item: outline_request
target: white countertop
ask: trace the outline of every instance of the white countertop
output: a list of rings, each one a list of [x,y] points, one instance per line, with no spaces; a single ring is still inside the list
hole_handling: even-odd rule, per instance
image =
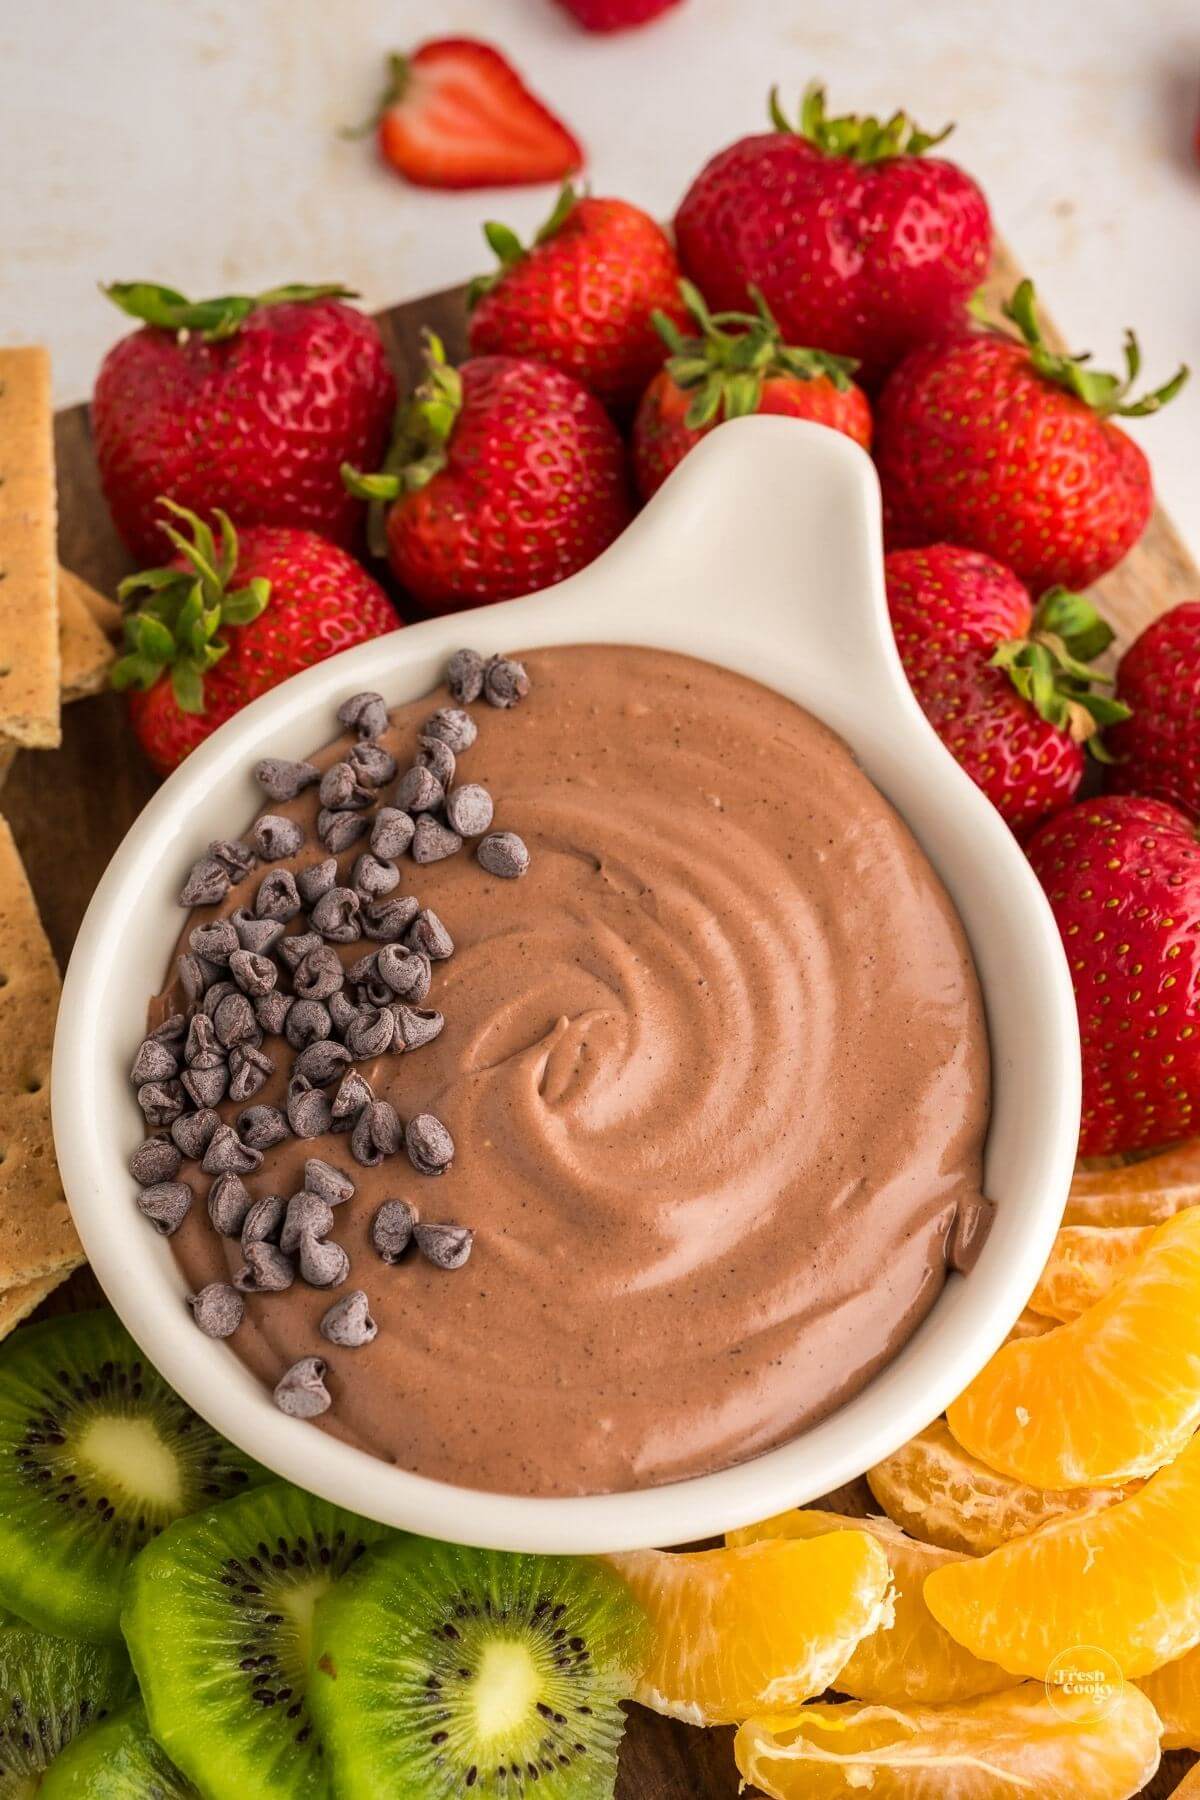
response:
[[[97,280],[156,278],[195,295],[253,290],[288,280],[346,280],[372,309],[458,281],[488,265],[478,222],[500,216],[526,232],[550,209],[548,189],[442,195],[412,190],[377,164],[370,146],[341,141],[337,129],[370,113],[386,51],[452,32],[490,37],[586,142],[595,192],[621,194],[667,217],[703,160],[735,137],[762,126],[766,89],[777,80],[789,109],[811,75],[825,78],[835,111],[906,108],[926,126],[959,120],[950,150],[984,185],[998,222],[1074,343],[1115,367],[1125,324],[1140,330],[1148,375],[1157,384],[1184,358],[1198,373],[1169,411],[1133,428],[1153,459],[1160,496],[1200,558],[1200,170],[1190,146],[1200,102],[1200,15],[1193,0],[1011,0],[1003,7],[967,0],[689,0],[655,26],[605,39],[583,35],[547,0],[442,0],[435,27],[423,0],[58,0],[0,8],[0,169],[0,341],[47,340],[52,347],[60,403],[86,398],[101,354],[124,326],[96,289]]]

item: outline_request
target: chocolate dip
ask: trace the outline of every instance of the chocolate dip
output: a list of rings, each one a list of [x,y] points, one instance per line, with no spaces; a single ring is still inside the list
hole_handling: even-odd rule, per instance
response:
[[[951,1248],[978,1207],[990,1091],[982,997],[962,929],[944,889],[907,829],[837,737],[789,700],[721,668],[657,650],[576,646],[529,653],[530,696],[511,712],[474,705],[479,740],[459,757],[457,781],[483,784],[495,799],[496,828],[520,834],[532,859],[523,879],[499,880],[479,866],[472,848],[423,868],[402,856],[400,888],[436,910],[456,942],[452,960],[435,963],[428,1005],[446,1015],[442,1036],[418,1050],[357,1065],[403,1120],[428,1111],[450,1127],[457,1153],[447,1174],[422,1177],[402,1151],[373,1169],[357,1166],[344,1134],[278,1144],[245,1181],[254,1197],[298,1191],[310,1155],[346,1170],[358,1191],[335,1211],[332,1235],[352,1259],[342,1288],[251,1295],[230,1346],[271,1387],[298,1358],[325,1356],[332,1403],[318,1427],[422,1476],[522,1495],[577,1495],[644,1487],[722,1468],[780,1444],[851,1397],[903,1345],[940,1293]],[[471,1260],[447,1271],[414,1254],[388,1267],[370,1246],[369,1221],[386,1198],[408,1199],[423,1219],[473,1227]],[[213,1232],[204,1203],[210,1178],[183,1164],[198,1199],[171,1242],[192,1289],[230,1276],[243,1260],[237,1243]],[[321,861],[315,790],[258,808],[302,821],[308,836],[299,854],[255,869],[216,907],[194,909],[184,930],[251,903],[265,873]],[[318,1336],[318,1322],[340,1293],[364,1287],[379,1334],[363,1348],[337,1348]],[[445,689],[395,712],[383,741],[406,770],[421,721],[449,700]],[[293,1051],[268,1037],[279,1067],[255,1101],[281,1104]],[[324,769],[354,742],[352,734],[312,759]],[[152,1024],[179,1003],[169,988],[152,1009]],[[343,881],[366,839],[339,857]],[[347,964],[378,945],[343,946]]]

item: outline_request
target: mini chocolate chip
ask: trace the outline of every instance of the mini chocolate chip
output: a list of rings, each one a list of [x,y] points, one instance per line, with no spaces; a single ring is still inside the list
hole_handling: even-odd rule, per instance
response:
[[[288,922],[302,911],[302,904],[293,875],[287,870],[273,870],[261,882],[255,899],[255,909],[257,916],[278,921]]]
[[[420,733],[423,737],[441,739],[456,756],[473,746],[478,734],[478,728],[473,718],[461,708],[441,708],[425,721],[420,728]]]
[[[187,1000],[194,1003],[200,999],[204,992],[213,966],[193,953],[186,953],[178,957],[176,966],[177,978]]]
[[[465,647],[454,653],[449,660],[446,673],[446,681],[452,696],[461,706],[467,705],[478,699],[483,691],[484,677],[484,660],[478,652]]]
[[[232,1172],[217,1176],[210,1186],[207,1199],[207,1208],[211,1224],[220,1235],[232,1238],[239,1236],[253,1204],[249,1193],[240,1177]]]
[[[397,770],[396,760],[382,745],[370,740],[363,740],[351,749],[347,759],[360,783],[377,788],[394,778]]]
[[[285,1291],[293,1284],[295,1272],[291,1261],[276,1245],[258,1240],[244,1247],[245,1263],[233,1277],[235,1287],[244,1293],[265,1293]]]
[[[317,932],[309,930],[287,935],[281,941],[278,948],[279,958],[286,966],[294,971],[311,951],[320,947],[323,942]]]
[[[530,687],[529,677],[523,664],[517,660],[494,656],[485,664],[483,687],[483,696],[488,703],[495,707],[506,709],[515,705],[528,694]]]
[[[378,976],[398,998],[412,999],[428,977],[429,967],[428,959],[423,952],[388,944],[379,951],[376,965]]]
[[[325,939],[337,943],[352,943],[361,936],[360,912],[361,902],[359,895],[350,888],[336,886],[322,896],[314,906],[310,915],[312,923]]]
[[[226,965],[232,952],[239,947],[236,929],[228,919],[220,919],[193,928],[187,942],[192,953],[203,957],[206,961],[222,966]]]
[[[187,1066],[210,1067],[223,1060],[224,1053],[217,1039],[212,1019],[205,1013],[201,1012],[194,1015],[190,1023],[184,1050],[184,1059]]]
[[[432,771],[419,765],[414,765],[408,769],[398,782],[394,791],[394,804],[399,808],[413,815],[431,812],[442,803],[444,796],[443,786]]]
[[[185,1111],[186,1098],[182,1083],[176,1079],[163,1082],[148,1082],[138,1089],[137,1100],[149,1126],[154,1129],[168,1126]]]
[[[169,1015],[147,1035],[154,1041],[163,1044],[172,1049],[177,1049],[182,1043],[186,1035],[188,1019],[184,1013],[178,1012]]]
[[[264,957],[268,956],[283,939],[285,932],[284,922],[279,920],[259,918],[243,907],[230,916],[243,951]],[[233,955],[229,966],[233,967]]]
[[[362,812],[374,803],[374,796],[369,787],[359,781],[354,768],[349,762],[341,761],[334,764],[325,772],[320,783],[319,798],[322,808],[331,812],[349,811]]]
[[[218,1041],[227,1049],[253,1038],[257,1031],[257,1022],[249,999],[241,992],[234,992],[222,1000],[215,1012],[212,1023]]]
[[[319,942],[317,947],[308,952],[294,970],[293,985],[297,996],[302,999],[327,1000],[341,989],[344,984],[343,966],[335,950],[330,946]]]
[[[438,1038],[444,1027],[444,1017],[439,1011],[417,1008],[401,1002],[392,1006],[392,1013],[396,1022],[397,1042],[406,1052],[415,1050]]]
[[[454,944],[449,932],[440,918],[432,909],[422,908],[406,935],[406,944],[414,951],[422,954],[432,960],[446,960],[454,955]]]
[[[400,938],[418,912],[418,903],[414,896],[386,898],[368,901],[362,909],[362,916],[365,935],[371,940],[386,943],[393,942]]]
[[[327,1007],[319,1001],[303,998],[295,1000],[289,1012],[285,1028],[286,1039],[293,1049],[301,1052],[310,1044],[328,1039],[332,1033],[332,1021]]]
[[[231,1285],[221,1282],[213,1282],[204,1286],[199,1292],[188,1299],[195,1325],[207,1336],[215,1340],[230,1337],[241,1323],[244,1315],[244,1302],[241,1295]]]
[[[352,1198],[355,1192],[355,1184],[349,1175],[323,1159],[313,1157],[306,1160],[304,1167],[304,1187],[308,1192],[317,1196],[331,1206],[337,1206]]]
[[[375,817],[371,832],[370,847],[374,855],[382,859],[392,859],[400,857],[408,848],[414,835],[414,822],[411,815],[396,807],[388,806],[380,809]]]
[[[257,763],[254,770],[255,776],[270,798],[278,802],[291,801],[302,791],[320,779],[319,771],[309,762],[298,762],[275,758],[264,758]]]
[[[251,846],[241,840],[215,840],[208,845],[208,854],[224,866],[234,882],[240,881],[256,866],[257,858]]]
[[[357,732],[360,738],[377,738],[387,729],[389,719],[386,703],[381,695],[373,691],[363,691],[350,697],[339,706],[336,717],[340,724]]]
[[[375,1009],[390,1008],[394,997],[388,986],[376,977],[363,985],[357,991],[360,1007],[364,1006]]]
[[[281,1195],[269,1194],[253,1202],[245,1214],[241,1230],[241,1240],[244,1253],[253,1243],[266,1242],[277,1243],[286,1215],[287,1203]]]
[[[525,874],[529,866],[530,859],[528,850],[524,842],[517,834],[505,831],[489,834],[479,842],[476,852],[477,861],[488,873],[503,879],[517,879]]]
[[[358,1008],[343,987],[330,995],[326,1003],[332,1020],[335,1034],[341,1036]]]
[[[455,1270],[465,1264],[471,1254],[474,1232],[469,1228],[447,1223],[417,1223],[414,1228],[414,1235],[418,1250],[435,1267],[445,1270]]]
[[[332,1229],[334,1220],[333,1210],[326,1200],[311,1191],[302,1190],[289,1199],[279,1238],[280,1247],[288,1254],[294,1254],[300,1247],[302,1233],[307,1232],[317,1238],[322,1238]]]
[[[373,853],[365,852],[358,856],[352,868],[351,883],[362,899],[378,898],[391,892],[399,885],[399,872],[394,863],[378,859]]]
[[[452,788],[447,795],[445,811],[448,824],[460,836],[466,838],[480,837],[489,830],[494,818],[494,807],[491,795],[485,787],[475,782]]]
[[[205,1108],[199,1111],[185,1114],[173,1122],[170,1131],[174,1146],[190,1160],[197,1161],[202,1157],[221,1122],[219,1114],[212,1108]]]
[[[371,1060],[384,1055],[391,1049],[395,1033],[395,1022],[389,1010],[370,1007],[360,1008],[347,1027],[344,1035],[346,1047],[354,1061]]]
[[[331,1106],[328,1098],[319,1088],[313,1087],[304,1076],[292,1076],[287,1095],[287,1118],[292,1131],[296,1137],[305,1140],[323,1135],[329,1130],[331,1122]]]
[[[274,1403],[286,1416],[305,1420],[315,1418],[327,1410],[333,1402],[323,1381],[328,1367],[323,1358],[310,1356],[299,1360],[286,1371],[273,1390]]]
[[[202,1159],[201,1166],[204,1172],[215,1175],[225,1173],[247,1174],[256,1170],[262,1162],[262,1153],[243,1144],[231,1126],[222,1123],[214,1133]]]
[[[378,1328],[369,1311],[368,1297],[364,1290],[357,1289],[335,1302],[323,1316],[319,1324],[319,1331],[329,1341],[343,1348],[355,1348],[364,1346],[375,1338]]]
[[[297,886],[305,905],[310,907],[337,882],[337,858],[329,857],[298,871],[296,875]]]
[[[346,1128],[354,1122],[364,1107],[373,1101],[374,1095],[371,1088],[359,1071],[351,1069],[344,1076],[334,1097],[332,1109],[333,1129]],[[310,1184],[306,1173],[306,1186]]]
[[[317,819],[317,834],[323,846],[337,856],[361,838],[368,830],[371,821],[361,813],[347,810],[322,809]]]
[[[142,1214],[151,1222],[162,1235],[171,1236],[181,1225],[189,1210],[193,1199],[193,1190],[186,1182],[164,1181],[142,1189],[137,1198],[137,1205]]]
[[[202,1005],[202,1014],[211,1023],[217,1009],[223,1000],[237,991],[235,983],[228,979],[226,970],[226,976],[207,987]],[[209,1050],[216,1044],[215,1034],[210,1043],[203,1044],[202,1049]]]
[[[376,1167],[386,1157],[397,1153],[404,1140],[404,1129],[392,1104],[384,1100],[374,1100],[360,1112],[351,1134],[350,1145],[353,1156],[363,1167]]]
[[[291,1135],[286,1117],[277,1106],[266,1104],[259,1104],[246,1109],[239,1114],[237,1120],[237,1131],[242,1141],[251,1148],[262,1151],[281,1142]]]
[[[442,1121],[430,1113],[420,1113],[409,1121],[405,1133],[405,1146],[411,1163],[419,1173],[435,1176],[445,1173],[453,1163],[455,1148],[451,1134]]]
[[[376,978],[378,952],[371,951],[365,953],[346,969],[346,981],[353,986],[364,984]]]
[[[328,1039],[315,1041],[303,1049],[296,1058],[292,1072],[314,1086],[323,1087],[340,1076],[352,1059],[350,1053],[343,1044]]]
[[[304,844],[304,832],[302,826],[295,820],[275,814],[264,814],[256,821],[252,833],[255,849],[264,861],[276,861],[283,857],[295,855]]]
[[[201,1108],[215,1108],[227,1094],[230,1075],[228,1067],[222,1060],[209,1066],[194,1065],[183,1072],[182,1081],[184,1089],[195,1106]]]
[[[378,1255],[386,1264],[394,1266],[400,1262],[411,1241],[416,1217],[415,1209],[404,1199],[392,1199],[384,1201],[374,1215],[370,1229],[371,1242]]]
[[[312,1231],[304,1230],[300,1235],[298,1260],[301,1277],[308,1285],[319,1288],[336,1287],[346,1280],[350,1271],[350,1260],[345,1250],[334,1241],[322,1241]]]
[[[229,966],[230,972],[241,991],[252,998],[259,998],[274,990],[278,980],[278,968],[269,957],[242,948],[232,954]]]
[[[228,894],[231,884],[229,870],[214,857],[206,856],[194,862],[179,896],[179,904],[189,908],[197,906],[217,904]]]
[[[424,865],[445,859],[461,850],[463,841],[459,836],[428,814],[423,814],[417,820],[411,852],[414,862]]]
[[[132,1154],[127,1165],[135,1180],[142,1186],[152,1186],[173,1180],[178,1172],[182,1159],[180,1148],[169,1139],[161,1137],[149,1137]]]
[[[251,1099],[262,1089],[275,1067],[274,1061],[263,1051],[254,1044],[236,1045],[231,1051],[229,1061],[229,1098],[236,1103],[242,1104]]]
[[[130,1069],[130,1079],[135,1085],[140,1086],[150,1081],[169,1080],[179,1072],[179,1058],[167,1045],[148,1037],[142,1041]]]
[[[445,793],[453,782],[456,768],[456,759],[453,751],[443,739],[421,735],[418,739],[418,750],[415,760],[417,765],[428,769],[435,777]]]
[[[293,997],[276,988],[269,993],[256,998],[253,1004],[256,1019],[260,1028],[269,1035],[278,1036],[283,1033],[288,1015],[293,1002]]]

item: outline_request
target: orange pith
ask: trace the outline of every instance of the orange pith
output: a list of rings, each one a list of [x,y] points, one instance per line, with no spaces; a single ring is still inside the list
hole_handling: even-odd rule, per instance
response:
[[[652,1649],[635,1697],[645,1706],[696,1724],[734,1723],[754,1712],[776,1711],[796,1705],[829,1686],[860,1640],[891,1617],[891,1576],[885,1553],[866,1532],[854,1528],[808,1542],[777,1540],[740,1547],[684,1554],[644,1551],[613,1556],[607,1559],[628,1583],[652,1621]]]
[[[1027,1684],[956,1706],[895,1708],[878,1706],[817,1704],[784,1718],[748,1720],[737,1733],[734,1755],[744,1780],[775,1800],[825,1800],[869,1794],[871,1800],[1001,1800],[1128,1800],[1150,1779],[1159,1763],[1158,1720],[1142,1693],[1125,1683],[1115,1689],[1098,1717],[1094,1706],[1056,1695],[1052,1701],[1041,1684]]]
[[[1001,1472],[1040,1488],[1112,1485],[1156,1471],[1187,1443],[1200,1420],[1200,1208],[1190,1208],[1157,1227],[1144,1250],[1104,1296],[1079,1317],[1045,1336],[1006,1343],[946,1413],[951,1432],[971,1453]]]
[[[813,1539],[835,1531],[858,1528],[873,1536],[888,1558],[895,1586],[893,1622],[862,1639],[835,1679],[838,1692],[866,1701],[934,1703],[965,1699],[1011,1686],[1013,1679],[995,1665],[982,1662],[958,1645],[931,1616],[922,1595],[924,1577],[933,1569],[961,1559],[956,1553],[917,1542],[885,1518],[858,1519],[835,1513],[808,1509],[791,1511],[729,1535],[727,1542],[739,1544],[780,1537]]]
[[[1200,1139],[1194,1139],[1173,1149],[1118,1168],[1076,1171],[1064,1216],[1064,1224],[1117,1226],[1159,1224],[1184,1208],[1200,1204]]]
[[[982,1555],[1055,1519],[1097,1512],[1125,1498],[1124,1489],[1039,1490],[999,1474],[962,1449],[943,1420],[937,1420],[866,1475],[874,1497],[891,1519],[914,1538],[969,1555]]]
[[[1030,1299],[1030,1309],[1055,1321],[1071,1321],[1100,1299],[1130,1270],[1134,1259],[1147,1247],[1155,1229],[1149,1225],[1117,1227],[1091,1226],[1064,1226],[1058,1231],[1051,1255]]]
[[[1044,1679],[1056,1658],[1079,1646],[1096,1646],[1114,1661],[1127,1680],[1139,1677],[1180,1656],[1200,1642],[1200,1537],[1195,1523],[1200,1514],[1200,1437],[1134,1494],[1100,1514],[1059,1520],[978,1560],[953,1563],[929,1574],[923,1590],[930,1611],[953,1637],[980,1658],[993,1660],[1015,1675]]]

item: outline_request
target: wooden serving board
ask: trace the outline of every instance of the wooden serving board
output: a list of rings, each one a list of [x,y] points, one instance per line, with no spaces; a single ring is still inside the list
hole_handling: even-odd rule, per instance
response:
[[[113,851],[157,784],[129,731],[121,697],[110,694],[72,704],[63,711],[63,745],[55,752],[24,752],[19,756],[0,799],[20,846],[59,965],[65,967],[83,913]],[[633,1708],[621,1763],[618,1800],[734,1800],[739,1784],[731,1752],[731,1731],[700,1731]],[[100,490],[85,406],[62,411],[56,420],[61,562],[109,594],[131,565],[113,529]],[[1117,633],[1117,649],[1127,643],[1154,617],[1183,599],[1200,597],[1200,574],[1167,517],[1158,510],[1140,546],[1096,590],[1104,612]],[[419,368],[422,329],[431,328],[443,338],[453,361],[465,353],[465,316],[462,289],[406,303],[380,317],[403,391]],[[100,1292],[86,1269],[75,1276],[44,1305],[43,1313],[97,1304]],[[1145,1795],[1170,1795],[1193,1756],[1170,1754]],[[1021,272],[1003,249],[998,251],[988,287],[997,300],[1010,293]],[[873,1505],[864,1481],[829,1497],[834,1509],[864,1515]]]

